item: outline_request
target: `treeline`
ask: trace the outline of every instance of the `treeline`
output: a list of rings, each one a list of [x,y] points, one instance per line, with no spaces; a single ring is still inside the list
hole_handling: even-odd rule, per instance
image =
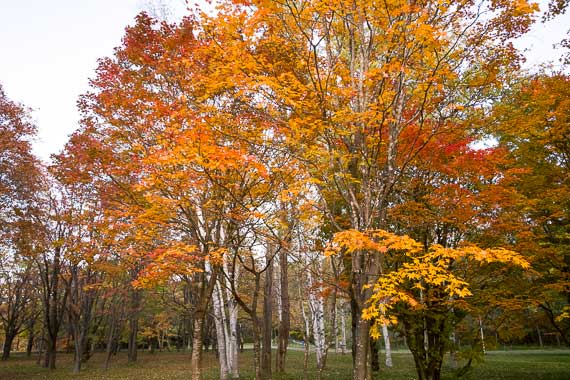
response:
[[[444,355],[450,352],[455,366],[463,358],[468,363],[491,346],[511,343],[570,344],[570,175],[570,77],[561,73],[526,74],[520,71],[521,56],[510,42],[528,30],[538,9],[525,1],[424,1],[222,1],[214,16],[196,10],[177,24],[163,23],[141,13],[112,57],[101,59],[89,90],[78,102],[82,117],[79,128],[47,167],[31,154],[30,142],[36,132],[27,110],[0,93],[0,209],[1,223],[0,314],[4,335],[3,359],[8,358],[15,339],[27,338],[27,353],[37,350],[40,364],[55,369],[58,349],[74,350],[76,373],[95,350],[106,351],[106,369],[117,351],[127,349],[129,362],[136,362],[139,349],[191,350],[192,380],[200,379],[203,350],[216,347],[222,379],[239,378],[239,354],[245,343],[253,345],[255,379],[271,379],[272,371],[285,372],[287,351],[292,339],[314,345],[319,376],[325,371],[329,350],[353,354],[353,380],[366,380],[380,367],[378,349],[384,346],[387,366],[391,366],[391,346],[395,341],[411,349],[419,379],[439,379]]]

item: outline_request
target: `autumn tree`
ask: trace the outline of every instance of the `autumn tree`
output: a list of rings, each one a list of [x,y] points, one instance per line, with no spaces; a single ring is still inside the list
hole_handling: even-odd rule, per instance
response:
[[[219,19],[232,21],[233,40],[224,42],[219,52],[235,61],[224,69],[228,81],[248,81],[247,90],[242,98],[254,107],[261,104],[279,127],[277,131],[284,136],[291,150],[302,159],[321,193],[322,208],[334,223],[336,205],[326,203],[325,191],[335,191],[345,205],[342,212],[349,225],[336,224],[337,231],[351,228],[360,231],[388,227],[387,213],[394,190],[403,170],[428,141],[449,130],[451,121],[466,119],[466,111],[482,113],[494,89],[499,87],[506,72],[517,66],[518,55],[510,41],[528,29],[537,6],[526,2],[481,2],[465,1],[450,3],[435,1],[420,2],[394,1],[387,2],[235,1]],[[354,379],[367,379],[369,322],[359,317],[372,291],[365,286],[382,272],[382,252],[355,251],[350,260],[353,331]],[[406,135],[411,136],[406,142],[401,137]]]
[[[137,263],[133,278],[134,292],[169,280],[174,276],[187,279],[192,286],[193,344],[192,362],[193,378],[199,378],[204,323],[213,292],[218,295],[225,289],[215,290],[219,275],[228,252],[242,251],[254,256],[253,248],[261,245],[266,252],[272,241],[279,241],[271,216],[269,203],[278,195],[281,172],[286,172],[288,160],[272,151],[271,126],[259,111],[238,103],[235,86],[219,84],[217,70],[228,62],[217,59],[218,46],[193,18],[184,19],[180,25],[159,24],[145,14],[140,14],[134,27],[128,28],[121,48],[117,49],[114,57],[102,60],[92,85],[92,91],[82,98],[81,105],[85,118],[80,131],[76,133],[66,148],[65,158],[78,164],[80,175],[88,176],[102,197],[109,233],[116,237],[113,248],[124,251],[122,261]]]
[[[14,337],[23,329],[26,321],[35,317],[30,309],[30,303],[34,297],[35,272],[31,260],[40,244],[34,231],[39,213],[37,195],[42,189],[42,172],[40,162],[32,153],[31,142],[36,132],[36,127],[31,121],[30,110],[9,99],[0,84],[0,255],[2,263],[0,270],[0,318],[5,335],[2,359],[8,359]]]
[[[510,155],[515,161],[514,168],[519,171],[519,180],[513,183],[513,187],[525,197],[523,212],[528,226],[526,233],[512,234],[513,242],[519,250],[527,255],[538,273],[529,286],[529,295],[536,306],[540,308],[567,346],[570,341],[570,321],[569,262],[568,249],[570,242],[568,238],[570,215],[569,193],[570,145],[569,147],[570,121],[568,117],[570,86],[570,80],[567,75],[554,73],[537,75],[523,80],[494,108],[495,133],[499,144],[509,151]]]
[[[380,230],[364,234],[352,229],[335,235],[333,243],[328,249],[329,254],[343,253],[350,254],[360,249],[376,250],[399,257],[400,265],[394,270],[379,279],[373,286],[373,292],[368,306],[363,313],[363,319],[374,321],[371,332],[372,336],[380,336],[382,329],[382,325],[389,321],[393,323],[402,322],[408,345],[413,355],[419,380],[436,380],[441,378],[441,366],[452,326],[463,318],[469,309],[467,297],[473,294],[468,282],[481,266],[488,266],[497,270],[496,263],[528,269],[530,264],[519,254],[502,248],[484,249],[467,245],[456,248],[445,248],[437,243],[428,247],[406,236],[399,236]]]

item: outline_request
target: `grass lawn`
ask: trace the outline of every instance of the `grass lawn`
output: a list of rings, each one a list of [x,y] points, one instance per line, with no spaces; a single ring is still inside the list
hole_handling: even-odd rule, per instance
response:
[[[101,370],[104,354],[94,355],[79,376],[71,373],[73,356],[69,354],[58,354],[58,370],[52,371],[36,366],[34,358],[26,358],[18,353],[5,362],[0,362],[0,380],[73,380],[77,379],[98,380],[188,380],[190,371],[189,354],[181,352],[165,352],[153,354],[141,351],[138,363],[134,365],[126,365],[126,353],[121,353],[112,359],[110,371]],[[475,363],[473,370],[461,378],[467,380],[526,380],[570,380],[570,350],[529,350],[525,351],[494,351],[487,354],[483,363]],[[394,356],[394,368],[383,368],[376,378],[386,380],[411,380],[416,378],[413,361],[410,354],[405,352],[396,352]],[[327,370],[323,378],[331,380],[349,380],[351,372],[351,355],[329,354]],[[296,350],[288,352],[287,374],[274,374],[274,380],[292,380],[303,379],[303,352]],[[205,379],[218,380],[216,359],[213,353],[206,353],[204,362],[205,366]],[[247,351],[240,357],[241,379],[253,379],[251,351]],[[308,379],[316,379],[315,364],[313,360],[309,364]],[[443,379],[455,379],[450,368],[445,366]]]

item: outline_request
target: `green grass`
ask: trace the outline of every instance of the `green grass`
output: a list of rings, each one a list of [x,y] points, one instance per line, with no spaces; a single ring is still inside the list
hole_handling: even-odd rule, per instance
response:
[[[52,371],[36,366],[35,359],[16,354],[6,362],[0,362],[0,380],[169,380],[188,380],[190,371],[189,354],[184,352],[165,352],[152,354],[140,351],[138,363],[127,366],[125,353],[120,353],[112,359],[111,367],[108,372],[102,369],[104,354],[97,354],[85,365],[81,374],[75,376],[71,372],[73,356],[69,354],[58,354],[58,369]],[[461,378],[467,380],[566,380],[570,379],[570,350],[526,350],[524,351],[494,351],[487,354],[483,363],[475,363],[472,371]],[[384,380],[411,380],[416,378],[413,361],[410,354],[400,350],[393,355],[394,367],[390,369],[383,367],[377,378]],[[326,372],[322,378],[326,380],[349,380],[351,376],[351,356],[330,353]],[[303,351],[296,350],[288,352],[287,373],[273,375],[274,380],[292,380],[303,379]],[[241,380],[253,379],[252,354],[249,350],[240,356]],[[217,362],[213,353],[206,353],[204,358],[205,374],[204,379],[209,380],[218,379]],[[309,362],[308,379],[317,379],[314,358]],[[444,364],[443,378],[451,380],[455,378],[451,369]]]

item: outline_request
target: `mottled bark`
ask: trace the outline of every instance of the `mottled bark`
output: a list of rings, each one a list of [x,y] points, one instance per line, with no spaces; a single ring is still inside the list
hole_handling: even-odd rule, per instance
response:
[[[201,380],[202,353],[203,335],[203,328],[205,316],[202,312],[195,314],[194,323],[194,335],[192,347],[191,362],[191,380]]]

